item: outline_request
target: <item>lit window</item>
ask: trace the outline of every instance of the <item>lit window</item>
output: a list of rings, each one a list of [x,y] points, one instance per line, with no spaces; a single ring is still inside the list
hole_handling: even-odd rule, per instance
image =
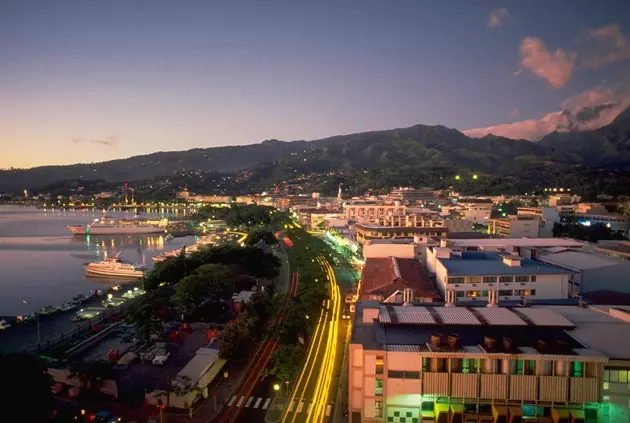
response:
[[[603,390],[609,390],[609,382],[603,382],[602,387]]]
[[[470,277],[466,277],[466,283],[481,283],[481,277],[479,276],[474,276]]]
[[[383,393],[383,380],[381,379],[376,379],[375,391],[375,395],[382,395]]]
[[[623,370],[618,372],[619,382],[623,383],[627,383],[628,381],[628,371]]]
[[[476,290],[474,291],[466,291],[466,297],[476,297],[480,296],[480,291],[476,291]]]
[[[375,401],[374,416],[375,417],[383,417],[383,401],[377,401],[379,400]]]

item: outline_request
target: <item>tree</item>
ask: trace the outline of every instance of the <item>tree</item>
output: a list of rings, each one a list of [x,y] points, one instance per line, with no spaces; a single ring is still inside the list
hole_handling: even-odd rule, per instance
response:
[[[244,243],[249,246],[253,246],[262,240],[263,241],[270,246],[279,243],[275,236],[272,232],[263,227],[259,227],[254,229],[249,232],[247,237]]]
[[[0,372],[3,381],[0,385],[0,397],[5,405],[3,412],[13,414],[16,418],[10,420],[29,422],[47,422],[53,410],[53,397],[51,391],[52,380],[44,364],[35,356],[23,353],[10,353],[0,357]]]
[[[169,304],[172,293],[172,288],[166,287],[162,287],[157,290],[148,292],[144,295],[132,301],[124,315],[124,321],[135,325],[139,336],[146,338],[152,333],[161,327],[161,320],[163,312],[165,311]]]
[[[231,293],[231,289],[227,281],[231,278],[233,273],[230,267],[220,264],[205,264],[196,269],[194,273],[182,279],[176,287],[176,297],[178,302],[186,307],[195,307],[201,304],[204,300],[209,299],[213,301],[225,298]]]
[[[304,347],[299,344],[290,345],[282,344],[276,349],[272,358],[269,374],[274,375],[278,380],[285,381],[289,381],[299,372],[302,362],[304,361],[305,355]]]
[[[219,352],[219,356],[226,360],[237,359],[241,358],[247,353],[247,349],[242,346],[251,344],[255,323],[249,314],[245,312],[240,314],[234,322],[230,324],[220,333],[218,338]]]

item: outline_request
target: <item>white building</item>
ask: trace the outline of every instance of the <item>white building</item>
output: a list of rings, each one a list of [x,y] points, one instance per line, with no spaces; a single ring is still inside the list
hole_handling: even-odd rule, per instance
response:
[[[463,200],[463,199],[458,202],[458,207],[464,219],[471,221],[474,223],[486,225],[491,215],[493,203],[491,199],[469,199]]]
[[[532,216],[511,215],[505,218],[489,219],[489,230],[492,235],[497,237],[512,238],[521,238],[525,237],[530,238],[538,238],[540,235],[540,221],[538,217]]]
[[[571,271],[569,282],[571,291],[576,294],[604,290],[630,293],[630,261],[623,260],[594,253],[551,249],[552,250],[542,250],[538,256],[539,261]]]
[[[555,222],[560,222],[560,216],[556,207],[548,207],[544,206],[542,207],[521,207],[517,209],[517,216],[530,216],[537,217],[540,221],[539,237],[553,237],[553,227]]]
[[[438,249],[435,268],[437,287],[445,297],[450,290],[454,296],[454,302],[467,301],[488,301],[493,290],[500,300],[543,299],[566,299],[569,295],[569,277],[571,272],[539,261],[508,254],[500,255],[496,253],[472,252],[463,252],[455,253],[446,249]]]

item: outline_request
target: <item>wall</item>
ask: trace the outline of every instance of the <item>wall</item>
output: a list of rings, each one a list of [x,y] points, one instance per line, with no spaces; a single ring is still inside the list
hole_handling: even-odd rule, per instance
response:
[[[373,258],[385,258],[389,257],[410,258],[415,258],[416,256],[414,244],[410,242],[406,244],[390,243],[385,244],[377,243],[372,244],[368,243],[363,245],[363,255],[364,259]]]
[[[464,219],[444,219],[443,226],[449,230],[449,232],[471,232],[473,223],[472,220]]]
[[[530,238],[535,238],[539,237],[539,229],[540,223],[538,219],[533,219],[531,220],[515,220],[510,222],[510,238],[521,238],[525,237]]]

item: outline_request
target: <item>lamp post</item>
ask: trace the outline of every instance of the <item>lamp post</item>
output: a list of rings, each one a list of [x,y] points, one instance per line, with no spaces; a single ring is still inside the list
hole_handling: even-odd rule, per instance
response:
[[[38,349],[41,342],[40,333],[40,327],[39,312],[35,312],[36,316],[37,332],[37,335]],[[27,305],[29,304],[26,300],[22,300],[22,303]]]

